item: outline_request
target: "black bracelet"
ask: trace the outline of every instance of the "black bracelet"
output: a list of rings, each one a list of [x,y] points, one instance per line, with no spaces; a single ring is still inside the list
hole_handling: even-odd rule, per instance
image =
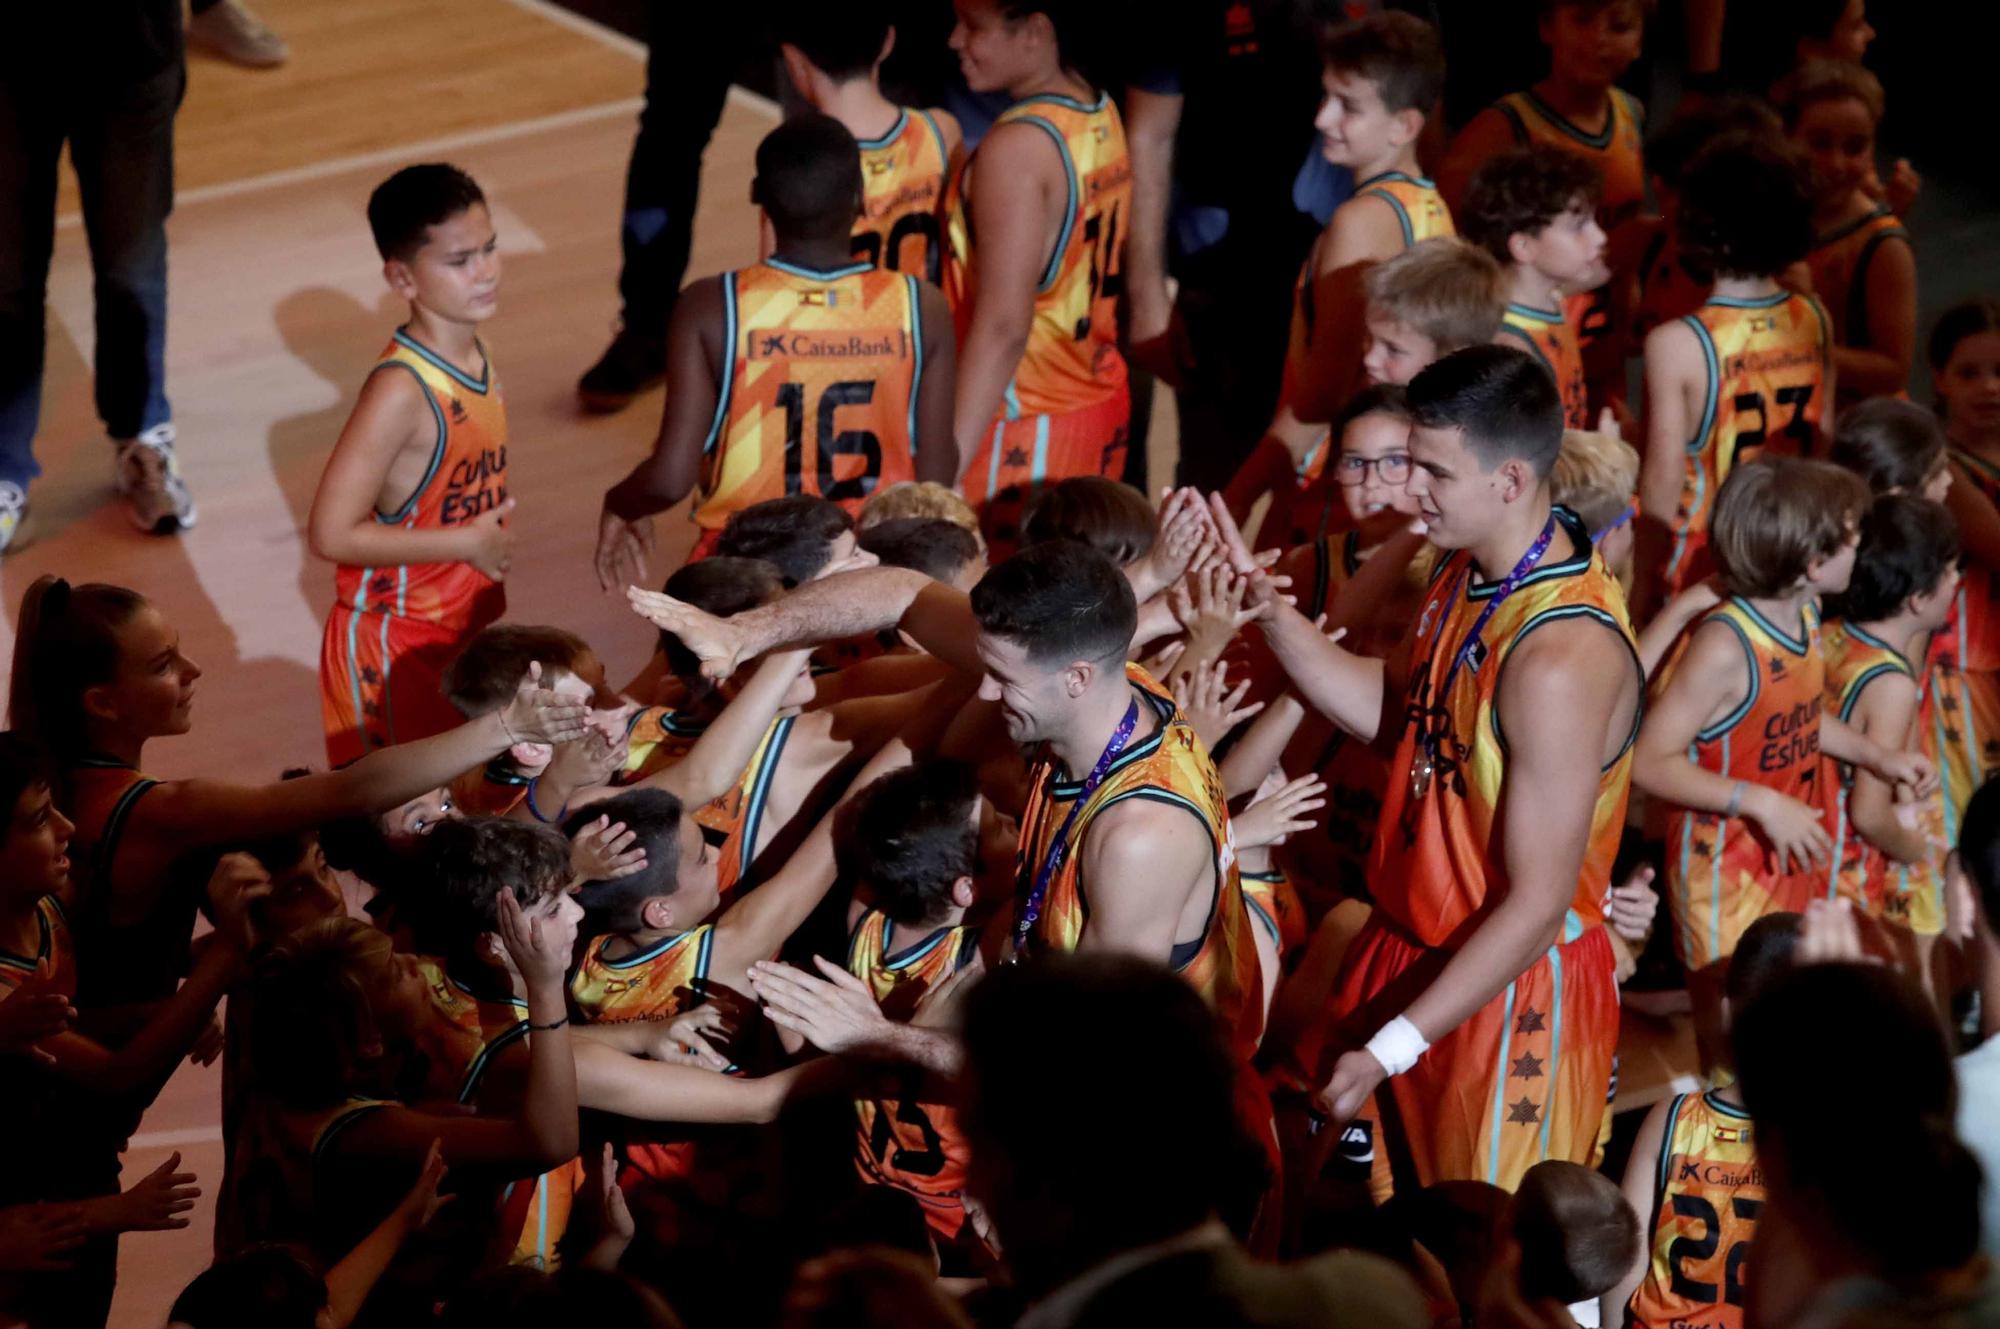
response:
[[[546,1024],[540,1024],[528,1023],[528,1029],[532,1032],[542,1032],[551,1031],[562,1028],[570,1023],[570,1018],[567,1015],[553,1022]]]

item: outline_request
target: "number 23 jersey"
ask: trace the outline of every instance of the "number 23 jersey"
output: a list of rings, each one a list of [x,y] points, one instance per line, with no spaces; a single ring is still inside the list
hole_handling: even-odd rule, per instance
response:
[[[704,452],[703,481],[694,520],[706,530],[720,530],[732,513],[769,499],[804,493],[836,501],[856,517],[864,501],[879,488],[914,478],[915,412],[924,366],[920,283],[912,276],[859,263],[819,272],[775,258],[722,276],[727,360]]]

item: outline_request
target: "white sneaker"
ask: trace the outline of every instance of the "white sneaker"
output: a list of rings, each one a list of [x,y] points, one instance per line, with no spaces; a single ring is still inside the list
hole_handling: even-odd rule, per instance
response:
[[[27,500],[25,491],[19,484],[9,481],[0,481],[0,554],[4,554],[14,543],[25,519]]]
[[[135,439],[117,440],[115,479],[118,492],[126,499],[134,525],[143,532],[164,535],[175,534],[195,527],[198,513],[190,492],[179,472],[174,450],[175,432],[171,421],[144,431]]]
[[[253,68],[267,68],[283,64],[289,57],[288,46],[279,36],[236,0],[222,0],[204,12],[192,15],[187,27],[187,36],[193,43],[237,64]]]

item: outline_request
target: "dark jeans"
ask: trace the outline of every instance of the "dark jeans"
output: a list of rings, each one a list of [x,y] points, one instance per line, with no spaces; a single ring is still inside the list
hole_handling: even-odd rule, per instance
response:
[[[649,47],[644,104],[628,168],[621,232],[622,264],[619,280],[625,329],[636,335],[664,339],[689,259],[703,153],[720,119],[728,89],[753,34],[754,10],[730,2],[684,4],[653,0],[647,11]]]
[[[112,437],[128,438],[171,418],[164,387],[167,240],[164,224],[173,203],[173,121],[185,87],[185,68],[177,63],[140,82],[105,86],[82,80],[60,82],[13,73],[0,74],[0,479],[23,484],[40,473],[31,449],[39,418],[45,349],[45,295],[54,237],[58,161],[66,140],[74,163],[94,276],[95,396],[99,416]]]

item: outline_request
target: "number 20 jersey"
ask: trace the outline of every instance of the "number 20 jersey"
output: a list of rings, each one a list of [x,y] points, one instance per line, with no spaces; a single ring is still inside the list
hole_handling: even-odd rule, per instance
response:
[[[694,520],[706,530],[720,530],[732,513],[770,499],[801,493],[832,499],[857,517],[864,501],[879,488],[914,478],[915,411],[924,367],[920,287],[915,277],[858,263],[821,273],[776,258],[723,276],[728,360],[704,451],[704,474]]]
[[[1628,1306],[1626,1322],[1636,1329],[1740,1329],[1744,1322],[1745,1273],[1764,1190],[1748,1114],[1711,1093],[1677,1096],[1669,1109],[1659,1157],[1658,1188],[1649,1231],[1649,1261],[1644,1278]]]

